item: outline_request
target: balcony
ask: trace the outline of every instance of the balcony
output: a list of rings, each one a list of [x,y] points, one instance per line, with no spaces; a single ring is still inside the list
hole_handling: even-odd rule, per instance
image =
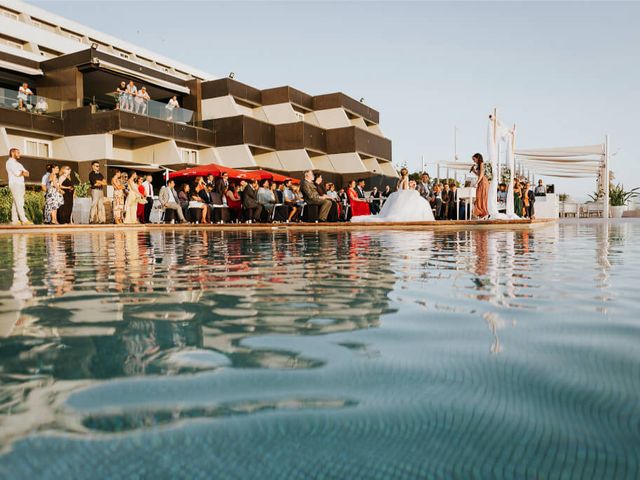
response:
[[[17,91],[6,89],[0,89],[0,125],[8,126],[12,128],[39,132],[52,135],[59,136],[63,134],[62,107],[61,102],[33,94],[28,95],[24,98],[20,99]]]
[[[65,111],[64,118],[64,135],[66,136],[124,132],[128,132],[128,136],[137,137],[147,136],[168,139],[199,146],[215,146],[215,136],[212,130],[156,118],[148,115],[143,115],[121,110],[95,110],[88,106],[83,108]]]

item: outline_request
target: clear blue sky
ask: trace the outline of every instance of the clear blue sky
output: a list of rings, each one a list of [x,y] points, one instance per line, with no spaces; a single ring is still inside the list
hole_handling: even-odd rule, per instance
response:
[[[458,151],[462,159],[486,150],[486,116],[495,105],[505,123],[518,123],[518,146],[525,148],[599,143],[608,132],[615,152],[612,168],[627,187],[640,185],[640,156],[636,151],[640,123],[637,118],[640,102],[640,3],[454,2],[214,2],[110,1],[38,1],[33,4],[222,77],[234,70],[237,79],[260,88],[290,85],[312,94],[341,91],[357,99],[364,96],[366,103],[380,110],[382,131],[393,141],[394,161],[418,169],[422,154],[428,161],[452,157],[454,124],[459,128]],[[555,180],[560,189],[580,198],[595,189],[595,181]]]

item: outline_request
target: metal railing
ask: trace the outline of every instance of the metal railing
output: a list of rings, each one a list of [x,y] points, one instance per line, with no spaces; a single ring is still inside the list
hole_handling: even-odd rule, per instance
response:
[[[114,110],[118,110],[180,124],[186,124],[191,125],[195,124],[195,116],[192,110],[179,107],[173,107],[167,102],[161,102],[153,100],[146,100],[139,97],[133,97],[129,95],[120,95],[115,92],[110,92],[103,95],[93,97],[85,99],[85,103],[94,106],[94,111]]]
[[[33,114],[57,117],[62,117],[62,101],[51,99],[40,95],[32,94],[20,94],[19,91],[4,88],[0,88],[0,108],[10,109],[27,112]]]

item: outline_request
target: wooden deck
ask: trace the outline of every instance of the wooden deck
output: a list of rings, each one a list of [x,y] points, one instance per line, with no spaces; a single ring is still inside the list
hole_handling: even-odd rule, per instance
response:
[[[557,219],[539,219],[533,220],[524,219],[520,220],[482,220],[438,221],[398,223],[397,222],[379,223],[286,223],[244,224],[138,224],[75,225],[0,225],[0,234],[29,233],[29,234],[58,233],[93,232],[102,231],[110,232],[126,230],[142,231],[165,230],[197,230],[232,231],[262,231],[287,230],[302,231],[306,230],[343,231],[407,230],[441,230],[494,229],[527,229],[557,222]]]

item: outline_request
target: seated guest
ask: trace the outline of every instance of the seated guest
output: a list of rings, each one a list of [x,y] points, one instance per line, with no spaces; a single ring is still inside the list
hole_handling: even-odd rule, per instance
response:
[[[382,201],[383,204],[386,199],[387,199],[392,192],[391,193],[391,189],[389,185],[386,185],[381,195]]]
[[[314,182],[319,196],[329,198],[332,202],[331,207],[329,213],[327,217],[327,221],[334,222],[338,221],[338,216],[339,212],[337,207],[337,203],[333,197],[329,195],[325,186],[323,180],[321,173],[318,173],[315,178]]]
[[[194,191],[192,192],[189,200],[188,207],[192,219],[194,219],[196,223],[207,223],[208,209],[208,205],[203,202],[199,194]]]
[[[271,189],[269,180],[264,180],[261,186],[258,190],[257,197],[257,201],[261,204],[263,208],[266,212],[270,219],[274,208],[274,207],[277,202],[274,192]]]
[[[342,204],[346,206],[348,203],[348,196],[345,189],[343,188],[338,191],[338,196]]]
[[[420,195],[427,200],[429,200],[431,193],[431,186],[429,174],[423,171],[420,181],[417,185],[417,189]]]
[[[191,216],[189,210],[190,189],[190,185],[188,183],[184,183],[181,187],[178,196],[178,202],[180,206],[183,211],[183,215],[188,221],[193,222],[194,220]]]
[[[159,201],[161,205],[165,210],[165,213],[168,210],[173,210],[178,217],[181,223],[185,223],[185,218],[181,207],[179,203],[178,196],[175,190],[175,181],[171,179],[168,181],[166,186],[161,187],[159,194]],[[176,220],[172,220],[172,224],[173,222]]]
[[[352,217],[366,215],[370,215],[370,211],[369,204],[366,200],[358,196],[357,188],[355,180],[350,180],[348,190],[347,188],[347,193],[351,207]]]
[[[298,218],[299,212],[298,198],[292,187],[292,180],[289,179],[283,184],[284,188],[282,191],[283,197],[282,203],[288,208],[288,213],[287,222],[295,221]]]
[[[198,193],[203,189],[206,187],[206,183],[204,181],[202,176],[197,176],[195,179],[195,192]]]
[[[211,200],[211,219],[213,222],[220,223],[228,222],[230,219],[230,210],[227,203],[226,190],[224,187],[222,194],[220,194],[215,191],[213,186],[208,185],[207,187]]]
[[[261,217],[263,207],[258,201],[258,180],[252,180],[251,184],[247,184],[243,191],[242,200],[244,209],[248,215],[248,221],[259,222]]]
[[[538,184],[535,188],[534,192],[535,196],[546,196],[546,188],[543,183],[543,179],[539,179]]]
[[[223,193],[226,197],[227,204],[230,210],[234,220],[240,221],[242,216],[242,203],[241,198],[238,192],[238,188],[237,184],[233,183],[228,187],[230,188]]]
[[[326,192],[327,197],[331,199],[336,207],[337,213],[336,221],[340,219],[343,213],[344,207],[336,189],[335,184],[331,183],[326,183]],[[330,216],[331,218],[331,213]]]
[[[198,192],[198,194],[204,204],[207,205],[207,219],[210,223],[212,217],[213,201],[211,194],[213,190],[213,186],[209,185],[205,183],[203,188]]]
[[[370,206],[371,214],[374,215],[378,214],[380,210],[381,206],[381,193],[378,189],[378,188],[374,186],[372,190],[370,195],[371,201]]]
[[[304,177],[300,185],[300,190],[305,202],[309,205],[318,205],[319,209],[318,217],[319,221],[323,222],[327,221],[328,216],[330,212],[333,203],[329,197],[318,195],[318,191],[314,183],[314,174],[312,170],[306,170],[304,173]]]
[[[287,221],[288,216],[289,212],[289,208],[284,204],[283,197],[283,193],[280,188],[280,187],[284,188],[284,185],[277,186],[276,182],[272,182],[270,188],[274,196],[276,202],[274,215],[272,217],[273,221],[283,222]]]

